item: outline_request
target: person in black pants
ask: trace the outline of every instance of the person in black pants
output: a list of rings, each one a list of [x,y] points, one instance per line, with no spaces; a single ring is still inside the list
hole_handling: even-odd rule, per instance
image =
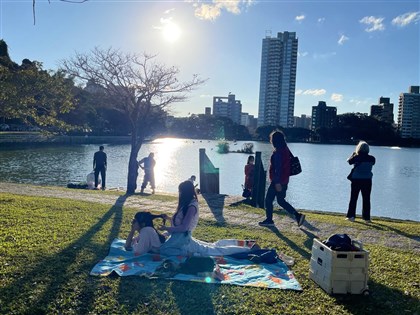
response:
[[[372,176],[373,178],[372,168],[376,161],[374,157],[368,154],[369,152],[369,146],[365,141],[360,141],[356,148],[354,153],[347,160],[349,164],[354,166],[348,178],[351,182],[351,195],[346,219],[352,222],[354,222],[356,214],[356,208],[359,192],[361,192],[363,200],[362,207],[362,216],[366,223],[371,223],[370,213],[371,207],[370,198],[372,186]]]
[[[97,189],[98,183],[98,179],[99,173],[101,174],[102,188],[102,190],[105,190],[106,184],[106,176],[107,160],[107,156],[105,152],[103,152],[104,150],[104,146],[99,146],[99,151],[95,152],[93,161],[93,165],[95,178],[95,189]]]
[[[287,190],[289,181],[291,165],[290,167],[291,153],[286,143],[284,133],[280,131],[275,131],[270,134],[270,141],[274,149],[270,159],[269,176],[271,182],[266,194],[265,203],[266,219],[258,224],[262,226],[270,227],[275,225],[273,221],[273,202],[276,197],[277,199],[277,203],[290,214],[294,216],[296,223],[300,226],[305,222],[305,215],[296,211],[296,209],[285,200]]]

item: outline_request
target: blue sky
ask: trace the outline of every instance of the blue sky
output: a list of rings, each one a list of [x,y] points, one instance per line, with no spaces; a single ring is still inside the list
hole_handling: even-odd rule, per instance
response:
[[[248,0],[226,1],[158,1],[90,0],[79,4],[53,0],[37,0],[35,26],[32,14],[32,0],[0,0],[0,37],[8,43],[11,59],[20,63],[23,58],[41,61],[46,69],[57,69],[61,60],[73,56],[75,52],[87,52],[96,46],[107,48],[111,46],[129,52],[158,54],[157,60],[169,66],[175,65],[181,70],[180,79],[189,80],[195,73],[209,80],[192,93],[189,101],[172,105],[172,113],[178,116],[185,116],[189,113],[203,113],[205,107],[212,107],[212,96],[227,96],[230,91],[242,102],[243,112],[258,115],[258,103],[262,38],[271,32],[271,36],[276,36],[277,32],[296,31],[299,40],[295,108],[295,115],[311,114],[311,108],[320,101],[326,101],[328,106],[337,106],[339,114],[349,112],[369,112],[370,105],[377,103],[380,96],[389,97],[395,105],[394,114],[396,118],[399,93],[408,91],[409,85],[420,85],[420,4],[419,0],[375,1],[258,1]]]

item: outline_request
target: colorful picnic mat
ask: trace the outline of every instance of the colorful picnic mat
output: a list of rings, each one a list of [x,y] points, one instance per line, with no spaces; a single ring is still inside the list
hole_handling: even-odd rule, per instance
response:
[[[274,264],[256,264],[248,260],[241,260],[226,256],[221,257],[213,257],[220,268],[220,272],[222,280],[206,276],[199,276],[179,273],[167,279],[174,280],[191,281],[207,283],[217,283],[234,285],[294,290],[301,291],[302,289],[299,283],[294,276],[293,272],[280,260]],[[114,272],[120,276],[143,276],[149,278],[154,278],[154,274],[156,270],[162,263],[164,259],[170,259],[177,263],[181,263],[185,261],[185,257],[178,256],[170,257],[160,257],[159,255],[147,254],[136,256],[131,252],[124,250],[125,240],[115,238],[111,245],[109,253],[107,257],[97,263],[93,268],[90,274],[96,276],[107,276]]]

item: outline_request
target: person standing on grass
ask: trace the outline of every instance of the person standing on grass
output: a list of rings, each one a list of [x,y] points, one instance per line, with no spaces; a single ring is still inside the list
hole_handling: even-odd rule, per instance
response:
[[[107,156],[105,152],[104,151],[104,146],[101,145],[99,148],[99,151],[95,152],[93,162],[94,175],[95,181],[95,185],[94,189],[98,189],[98,181],[99,173],[101,174],[102,190],[105,190],[106,184],[106,176],[107,160]]]
[[[371,207],[370,198],[372,186],[372,176],[373,178],[372,168],[376,161],[374,156],[369,155],[369,146],[365,141],[360,141],[356,147],[355,152],[349,157],[347,161],[350,165],[354,165],[353,169],[348,178],[351,182],[351,195],[346,219],[352,222],[354,222],[356,214],[356,208],[359,192],[361,192],[363,200],[362,211],[362,216],[366,223],[371,223],[370,214]]]
[[[144,193],[143,192],[149,182],[152,189],[152,194],[156,193],[155,192],[155,182],[154,169],[156,162],[154,159],[154,154],[155,153],[151,152],[148,157],[146,157],[142,159],[138,162],[139,167],[143,169],[144,171],[144,175],[143,182],[141,186],[141,193]]]
[[[250,196],[252,193],[253,186],[254,180],[254,172],[255,168],[254,161],[255,161],[254,156],[250,155],[247,160],[247,163],[244,168],[245,177],[244,188],[248,190]]]
[[[289,213],[293,215],[298,225],[301,226],[305,220],[305,215],[297,212],[295,208],[288,203],[285,199],[290,176],[291,162],[291,153],[286,143],[284,134],[280,131],[273,131],[270,135],[270,141],[274,148],[270,161],[269,174],[270,180],[271,182],[266,195],[265,201],[266,219],[258,224],[261,226],[274,226],[273,217],[273,202],[276,197],[279,205]]]

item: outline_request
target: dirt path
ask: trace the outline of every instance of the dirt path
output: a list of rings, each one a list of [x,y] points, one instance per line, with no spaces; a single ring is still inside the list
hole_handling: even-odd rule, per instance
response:
[[[88,201],[111,205],[122,205],[139,209],[170,213],[176,208],[177,201],[164,201],[154,200],[138,195],[119,197],[99,191],[95,192],[74,189],[70,189],[44,186],[35,186],[0,182],[0,192],[10,193],[22,195],[64,198]],[[416,252],[420,252],[420,236],[413,238],[408,237],[402,233],[386,231],[375,229],[363,230],[357,228],[357,223],[352,227],[346,227],[344,231],[342,226],[309,220],[299,229],[295,223],[289,216],[274,217],[275,218],[276,227],[272,230],[281,232],[287,230],[296,233],[304,233],[312,237],[316,236],[321,239],[325,239],[332,234],[339,233],[346,233],[366,244],[371,243],[382,244],[388,247],[412,250]],[[258,214],[243,211],[229,206],[243,199],[238,196],[216,195],[200,196],[200,218],[208,220],[223,222],[245,226],[255,229],[260,229],[258,222],[265,218],[263,210]]]

